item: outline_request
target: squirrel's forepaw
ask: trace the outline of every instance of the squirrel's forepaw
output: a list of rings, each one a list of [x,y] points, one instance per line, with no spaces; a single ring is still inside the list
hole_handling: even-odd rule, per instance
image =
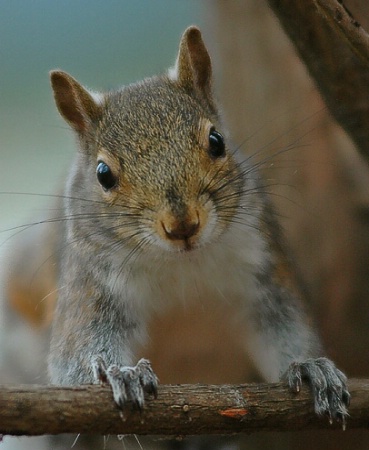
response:
[[[347,389],[346,383],[347,379],[345,375],[335,366],[333,362],[326,358],[319,358],[315,359],[311,358],[301,363],[292,363],[287,371],[285,375],[290,388],[295,392],[299,392],[303,380],[307,380],[311,386],[314,399],[315,412],[319,415],[327,414],[331,423],[335,420],[342,423],[343,430],[346,426],[346,420],[348,416],[347,408],[350,402],[350,395]]]
[[[140,359],[135,367],[126,366],[112,365],[107,368],[103,358],[99,357],[93,357],[92,366],[96,382],[106,382],[111,385],[115,401],[122,410],[126,403],[130,400],[137,409],[142,410],[145,402],[144,393],[152,394],[156,399],[157,395],[158,379],[152,369],[150,362],[146,359]]]

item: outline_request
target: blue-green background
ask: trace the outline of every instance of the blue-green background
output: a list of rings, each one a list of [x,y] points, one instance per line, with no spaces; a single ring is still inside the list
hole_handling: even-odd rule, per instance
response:
[[[11,228],[39,220],[55,207],[53,198],[47,196],[59,191],[75,148],[74,136],[59,115],[54,104],[49,82],[48,73],[51,69],[60,68],[67,71],[88,87],[97,90],[119,86],[163,71],[174,63],[181,33],[189,25],[194,23],[203,26],[205,21],[203,3],[197,0],[10,0],[0,0],[0,296],[3,276],[8,272],[13,247],[20,235],[18,229]],[[49,448],[46,442],[35,438],[24,440],[6,437],[2,446],[8,450]],[[26,327],[19,327],[20,353],[24,352],[22,337]],[[0,337],[0,351],[3,345],[8,336]],[[6,342],[11,349],[17,342]],[[0,324],[2,312],[0,297]],[[46,196],[25,194],[42,194]]]
[[[187,26],[194,23],[203,26],[205,21],[204,4],[196,0],[116,0],[63,1],[41,0],[0,0],[0,193],[0,230],[24,223],[44,212],[52,204],[43,197],[8,194],[3,192],[21,192],[51,194],[57,191],[74,149],[74,138],[67,126],[58,115],[54,105],[48,79],[48,71],[54,68],[60,68],[69,72],[85,85],[96,90],[118,86],[162,71],[174,63],[180,35]],[[1,245],[10,233],[0,233]],[[11,244],[12,238],[3,247]]]

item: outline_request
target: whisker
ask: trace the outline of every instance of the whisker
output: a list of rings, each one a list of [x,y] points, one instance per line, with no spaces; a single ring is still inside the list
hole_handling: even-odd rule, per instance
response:
[[[134,435],[134,436],[140,448],[140,450],[144,450],[142,445],[140,441],[139,440],[138,436],[135,434]]]
[[[83,203],[90,204],[102,205],[106,208],[106,201],[102,200],[91,199],[82,197],[71,196],[62,194],[50,194],[30,192],[14,191],[0,191],[0,195],[15,196],[31,196],[51,198],[65,200],[79,201]],[[128,205],[123,203],[116,203],[115,206],[117,207],[128,208],[131,210],[141,211],[143,206],[148,210],[153,211],[148,205],[142,205],[142,203],[137,202],[136,206],[132,204]],[[56,208],[56,210],[62,210],[65,208]],[[131,202],[134,199],[130,198]],[[83,204],[79,206],[84,207]]]
[[[300,128],[305,123],[311,120],[323,111],[326,110],[326,107],[322,107],[322,108],[314,112],[308,116],[304,118],[286,130],[280,133],[261,147],[258,148],[255,152],[248,156],[248,159],[253,159],[259,154],[268,149],[272,145],[280,139],[291,134],[293,130]],[[313,130],[317,129],[317,126],[314,126],[296,140],[300,140],[308,134],[310,134]],[[244,140],[240,145],[237,146],[237,150],[241,149],[245,142]]]
[[[123,272],[128,264],[129,261],[134,257],[135,257],[135,261],[143,251],[144,246],[147,244],[148,240],[144,236],[144,238],[137,242],[137,244],[135,245],[124,259],[118,272],[115,281],[113,285],[113,289],[115,289],[116,284],[117,284],[120,277]],[[129,237],[131,238],[131,239],[141,234],[141,232],[137,232]],[[129,277],[131,271],[133,266],[133,263],[129,268],[129,272],[127,273],[127,277]]]
[[[77,442],[80,437],[80,433],[78,434],[77,435],[71,446],[71,448],[74,448],[77,443]]]
[[[3,195],[32,196],[43,197],[61,199],[77,200],[79,201],[92,203],[101,204],[106,204],[106,202],[93,199],[89,199],[80,197],[69,196],[61,194],[47,194],[43,193],[25,192],[4,191],[0,191],[0,195]]]
[[[282,148],[278,151],[273,153],[273,154],[267,156],[261,160],[249,166],[244,172],[244,174],[246,174],[254,172],[258,170],[264,165],[281,155],[286,153],[292,150],[296,150],[298,148],[302,148],[310,146],[307,144],[301,144],[297,146],[296,143],[294,143],[290,145]],[[244,162],[249,162],[249,159]]]

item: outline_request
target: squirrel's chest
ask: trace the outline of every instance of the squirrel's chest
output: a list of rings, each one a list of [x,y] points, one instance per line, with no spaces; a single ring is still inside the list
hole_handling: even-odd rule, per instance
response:
[[[219,302],[230,306],[244,304],[247,298],[254,295],[254,279],[253,275],[257,266],[261,264],[265,256],[261,250],[261,244],[254,241],[250,242],[237,239],[238,246],[231,241],[223,245],[205,249],[191,255],[180,255],[170,258],[157,258],[150,264],[139,265],[133,270],[121,277],[120,283],[116,283],[116,288],[120,290],[120,297],[123,302],[130,305],[135,309],[148,312],[152,311],[159,312],[177,305],[187,306],[193,302],[206,305],[210,302]]]
[[[129,307],[124,309],[125,313],[138,314],[138,318],[146,323],[148,340],[144,340],[141,348],[137,348],[137,355],[148,357],[152,362],[162,382],[205,382],[220,383],[228,381],[242,382],[251,370],[246,358],[245,347],[247,329],[242,311],[249,299],[257,295],[254,280],[254,273],[267,257],[266,253],[262,250],[264,244],[255,237],[250,239],[244,234],[239,235],[232,231],[229,239],[223,244],[184,258],[182,254],[175,258],[157,258],[149,264],[138,265],[135,271],[120,272],[119,283],[114,276],[114,287],[121,303]]]
[[[204,382],[219,383],[232,381],[236,383],[252,378],[252,368],[248,362],[245,350],[245,343],[247,339],[247,324],[242,313],[243,308],[251,297],[255,296],[253,277],[254,266],[259,259],[246,248],[245,257],[235,253],[210,254],[204,259],[183,261],[179,260],[175,263],[168,264],[165,271],[159,271],[148,283],[144,282],[136,291],[136,298],[145,299],[146,308],[155,307],[160,308],[160,314],[155,314],[148,318],[148,339],[143,348],[139,349],[138,354],[147,356],[153,363],[157,373],[163,382]]]

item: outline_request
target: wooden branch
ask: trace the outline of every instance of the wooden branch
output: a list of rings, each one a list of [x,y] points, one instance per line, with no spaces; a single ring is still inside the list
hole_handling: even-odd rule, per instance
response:
[[[315,0],[315,3],[318,9],[331,26],[344,37],[345,37],[351,48],[361,60],[369,66],[369,34],[364,30],[360,24],[343,4],[344,3],[334,0]]]
[[[72,387],[32,386],[0,386],[0,435],[34,435],[68,433],[99,434],[128,434],[177,436],[184,435],[249,433],[270,430],[284,431],[331,428],[341,430],[340,424],[329,425],[327,418],[319,418],[314,414],[311,396],[306,386],[296,395],[290,392],[284,384],[222,385],[184,385],[160,386],[158,399],[148,399],[142,415],[128,406],[123,420],[117,407],[114,402],[109,387],[92,386]],[[369,380],[351,380],[349,386],[352,396],[347,428],[367,428],[369,413]]]
[[[276,15],[285,31],[293,43],[299,55],[304,62],[317,85],[332,115],[352,139],[369,164],[369,65],[369,43],[367,34],[341,3],[335,0],[308,0],[292,2],[291,0],[268,0],[269,5]]]

